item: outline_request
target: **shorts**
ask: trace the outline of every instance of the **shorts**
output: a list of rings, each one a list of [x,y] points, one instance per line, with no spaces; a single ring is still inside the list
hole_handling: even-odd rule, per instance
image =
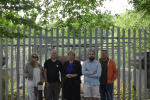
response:
[[[99,85],[96,86],[84,85],[84,97],[91,97],[98,98],[99,96]]]

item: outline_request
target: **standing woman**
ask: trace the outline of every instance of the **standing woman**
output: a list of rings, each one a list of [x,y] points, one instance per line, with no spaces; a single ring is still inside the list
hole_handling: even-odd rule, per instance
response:
[[[43,70],[42,65],[41,65],[37,62],[39,59],[38,55],[36,53],[32,53],[31,57],[30,62],[25,65],[24,72],[24,77],[28,78],[28,88],[29,100],[37,100],[37,85],[39,82],[43,82],[44,81],[43,74]]]
[[[74,60],[75,56],[75,52],[73,50],[69,50],[68,53],[68,57],[69,61],[66,61],[64,64],[62,71],[62,75],[64,80],[63,81],[63,95],[64,99],[69,100],[80,100],[80,87],[81,81],[80,76],[82,75],[81,70],[81,65],[79,61]]]

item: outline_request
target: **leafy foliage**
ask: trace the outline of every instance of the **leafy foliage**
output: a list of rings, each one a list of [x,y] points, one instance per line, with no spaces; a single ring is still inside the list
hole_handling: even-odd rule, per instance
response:
[[[26,27],[26,29],[29,27],[34,28],[38,30],[38,29],[42,29],[41,28],[37,23],[36,25],[35,21],[38,15],[42,10],[39,4],[38,5],[39,0],[36,0],[36,2],[24,0],[20,1],[22,0],[0,0],[0,37],[7,37],[11,38],[15,37],[15,38],[19,36],[20,37],[24,36],[22,35],[17,33],[17,31],[15,31],[11,34],[8,32],[6,32],[6,27],[10,28],[12,27],[17,28],[17,26],[22,26]],[[20,12],[24,12],[24,16],[22,16],[18,13]]]
[[[113,17],[111,16],[109,11],[105,11],[105,13],[101,13],[101,10],[97,8],[100,7],[103,5],[103,1],[106,1],[104,0],[98,0],[100,1],[92,0],[79,0],[81,1],[73,0],[66,0],[64,3],[64,0],[61,1],[63,2],[59,3],[54,3],[55,4],[51,6],[57,6],[58,9],[60,7],[62,10],[59,11],[55,9],[54,12],[58,13],[55,16],[57,20],[55,24],[54,23],[54,27],[69,27],[71,31],[74,27],[76,30],[76,37],[78,34],[78,28],[81,28],[81,30],[84,30],[84,28],[87,28],[88,31],[93,28],[95,29],[96,27],[103,28],[114,27],[114,22],[112,20]],[[54,14],[53,17],[51,18],[54,18]],[[83,32],[82,32],[83,34],[85,33]],[[55,2],[55,0],[53,1]],[[52,10],[51,12],[53,12]],[[72,33],[72,31],[70,32]]]
[[[133,3],[135,9],[139,12],[143,12],[145,16],[146,15],[149,15],[150,13],[150,1],[148,0],[131,0],[130,3]]]

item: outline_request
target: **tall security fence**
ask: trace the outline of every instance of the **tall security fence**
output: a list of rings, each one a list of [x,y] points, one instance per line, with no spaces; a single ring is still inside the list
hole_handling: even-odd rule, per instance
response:
[[[31,28],[27,31],[18,27],[16,32],[24,35],[23,38],[12,39],[8,38],[0,38],[0,70],[0,100],[14,100],[15,97],[18,100],[25,100],[26,80],[23,76],[23,69],[26,63],[29,62],[31,53],[35,52],[39,54],[40,60],[39,58],[39,63],[43,65],[45,61],[50,58],[51,51],[55,48],[58,52],[58,56],[63,56],[67,55],[67,51],[71,49],[75,50],[76,56],[81,57],[81,63],[88,59],[88,50],[95,50],[95,59],[98,60],[101,56],[101,50],[108,50],[108,56],[115,61],[118,71],[118,77],[114,84],[114,91],[113,95],[115,100],[146,100],[149,98],[150,90],[149,92],[150,86],[150,31],[145,29],[146,30],[140,29],[139,30],[133,29],[119,29],[121,28],[113,29],[101,29],[97,28],[88,30],[79,28],[77,32],[75,29],[71,30],[68,28],[61,28],[63,29],[56,28],[46,29],[42,31],[37,31]],[[83,95],[83,81],[82,81],[81,90],[81,95]],[[6,29],[7,31],[11,30],[12,34],[15,29]],[[82,80],[84,77],[82,75]],[[4,64],[5,61],[5,66]]]

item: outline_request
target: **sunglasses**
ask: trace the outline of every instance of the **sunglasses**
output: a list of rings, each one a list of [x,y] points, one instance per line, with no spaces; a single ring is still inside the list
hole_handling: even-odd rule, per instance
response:
[[[39,58],[36,56],[32,56],[32,58]]]

